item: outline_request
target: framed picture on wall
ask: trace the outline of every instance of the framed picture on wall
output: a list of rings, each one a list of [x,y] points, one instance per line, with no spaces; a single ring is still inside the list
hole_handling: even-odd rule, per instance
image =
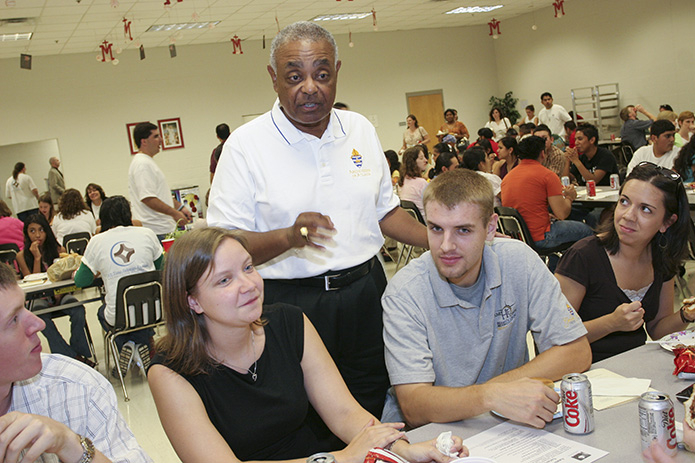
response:
[[[135,126],[141,123],[142,122],[137,122],[139,123],[132,123],[126,124],[127,131],[128,135],[128,140],[131,154],[133,155],[138,153],[139,150],[134,141],[133,131],[134,131]]]
[[[183,148],[184,144],[180,118],[172,118],[170,119],[158,120],[158,124],[161,138],[162,140],[162,148],[165,150],[170,149]]]

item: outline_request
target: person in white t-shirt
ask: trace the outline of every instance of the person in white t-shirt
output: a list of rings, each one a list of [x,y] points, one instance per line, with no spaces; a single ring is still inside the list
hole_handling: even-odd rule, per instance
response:
[[[88,210],[80,192],[72,188],[66,190],[61,196],[58,205],[59,212],[54,218],[51,227],[59,245],[64,246],[64,240],[65,236],[75,233],[86,232],[93,236],[96,232],[96,222],[92,214]]]
[[[133,137],[139,152],[133,157],[129,170],[129,194],[132,201],[134,215],[142,222],[143,226],[152,230],[161,241],[168,233],[173,232],[178,224],[190,222],[192,216],[190,210],[172,197],[171,192],[163,173],[153,158],[159,152],[161,145],[161,138],[157,126],[149,122],[137,124],[133,132]]]
[[[541,101],[544,107],[538,114],[538,122],[548,126],[554,134],[564,137],[565,133],[564,127],[564,123],[572,119],[572,118],[563,106],[553,103],[553,96],[548,92],[544,92],[541,96]]]
[[[627,167],[627,171],[626,175],[629,175],[633,168],[643,161],[648,161],[657,165],[671,170],[680,148],[674,148],[675,136],[675,126],[671,121],[665,120],[657,120],[651,125],[650,132],[650,140],[651,144],[639,148],[634,154]]]
[[[13,209],[18,218],[23,221],[31,215],[38,213],[38,203],[39,195],[38,190],[32,178],[26,174],[26,165],[22,162],[17,162],[13,170],[12,176],[7,179],[5,193],[6,198],[11,200]]]
[[[508,118],[504,116],[501,108],[497,107],[493,107],[491,110],[489,115],[490,119],[485,125],[485,127],[489,128],[493,131],[494,135],[493,140],[498,141],[505,136],[507,132],[512,126]]]

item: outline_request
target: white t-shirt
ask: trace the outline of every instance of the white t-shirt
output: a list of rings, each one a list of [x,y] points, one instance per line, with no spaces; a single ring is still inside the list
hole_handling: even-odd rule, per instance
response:
[[[499,123],[495,121],[488,121],[485,125],[486,128],[490,128],[493,132],[494,136],[493,137],[494,141],[498,141],[505,136],[508,129],[512,127],[512,125],[509,120],[510,119],[506,118],[501,119]]]
[[[37,188],[32,178],[24,173],[19,173],[16,181],[11,175],[6,182],[5,197],[11,199],[13,209],[16,214],[26,211],[38,208],[38,202],[32,191]]]
[[[66,235],[81,232],[87,232],[93,235],[96,233],[96,223],[94,218],[90,212],[86,211],[83,211],[74,217],[68,220],[64,219],[61,213],[55,215],[51,227],[56,238],[60,246],[63,246],[63,240]]]
[[[565,133],[564,127],[564,123],[571,120],[572,118],[563,106],[554,103],[550,110],[543,108],[538,115],[539,124],[545,124],[551,129],[552,133],[564,137]]]
[[[627,167],[626,175],[629,175],[633,168],[643,161],[647,161],[668,169],[672,169],[675,160],[680,150],[680,148],[674,146],[671,151],[668,152],[658,158],[654,154],[653,145],[646,145],[635,151]]]
[[[121,277],[148,271],[155,270],[154,262],[162,255],[162,247],[155,234],[152,230],[142,227],[131,226],[127,227],[120,226],[108,230],[93,237],[88,244],[82,261],[95,275],[100,272],[103,280],[106,292],[105,300],[106,304],[105,317],[109,324],[114,325],[117,285]]]
[[[134,217],[140,220],[144,226],[150,229],[159,235],[174,231],[176,224],[173,218],[166,214],[155,211],[144,204],[142,200],[146,198],[154,197],[159,199],[166,204],[173,207],[174,205],[170,189],[163,173],[152,157],[143,153],[138,153],[133,156],[129,170],[129,193]]]
[[[501,202],[499,198],[501,191],[501,187],[502,179],[498,175],[486,172],[480,171],[475,171],[479,174],[487,179],[490,183],[493,189],[494,197],[494,203],[496,207],[501,206]]]
[[[389,168],[374,127],[365,117],[350,111],[331,111],[329,123],[321,139],[305,133],[293,126],[281,110],[277,99],[272,110],[235,130],[225,143],[211,188],[208,225],[263,232],[291,226],[300,213],[314,211],[330,216],[335,228],[334,243],[327,246],[327,253],[308,247],[289,250],[260,266],[259,271],[264,278],[289,279],[316,276],[331,270],[340,270],[361,264],[377,255],[384,241],[378,222],[399,205],[398,197],[394,195]]]

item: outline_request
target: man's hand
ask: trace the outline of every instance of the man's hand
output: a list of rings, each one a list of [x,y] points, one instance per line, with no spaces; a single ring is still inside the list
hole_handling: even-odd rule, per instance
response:
[[[17,462],[22,450],[27,449],[21,462],[33,462],[45,453],[57,454],[61,461],[70,462],[79,461],[83,453],[79,436],[63,424],[46,417],[18,412],[10,412],[0,417],[0,461],[7,462]]]
[[[573,184],[568,186],[563,186],[563,188],[562,192],[564,197],[567,198],[571,199],[571,201],[572,201],[576,200],[577,196],[577,192]]]
[[[189,222],[192,220],[192,214],[190,210],[186,207],[185,207],[180,211],[186,218],[188,223]]]
[[[556,411],[560,398],[555,391],[539,381],[527,378],[509,382],[490,382],[485,385],[488,390],[486,394],[490,409],[514,421],[531,425],[537,428],[543,428],[545,424],[551,422]]]
[[[611,315],[613,321],[614,331],[626,331],[624,332],[634,331],[640,327],[641,327],[644,322],[643,318],[645,312],[641,305],[641,301],[637,301],[629,303],[624,303],[618,306]]]
[[[334,233],[335,229],[330,217],[316,212],[304,212],[299,215],[293,225],[287,229],[287,235],[290,248],[299,248],[308,246],[319,249],[325,249],[322,245],[316,242],[325,242],[331,240]]]
[[[575,163],[579,162],[579,155],[578,151],[574,148],[567,148],[565,151],[565,155],[569,158],[570,162]]]

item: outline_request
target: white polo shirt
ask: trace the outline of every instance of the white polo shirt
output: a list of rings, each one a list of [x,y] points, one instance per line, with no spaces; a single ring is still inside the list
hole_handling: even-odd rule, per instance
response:
[[[668,169],[673,169],[674,162],[681,148],[675,146],[668,152],[658,158],[654,154],[653,145],[645,145],[634,152],[633,156],[628,165],[626,175],[629,175],[634,168],[642,161],[647,161]]]
[[[174,206],[170,188],[163,173],[152,157],[143,153],[137,153],[132,159],[129,170],[129,194],[133,211],[133,216],[141,221],[143,225],[159,235],[173,232],[176,226],[174,219],[169,215],[155,211],[144,204],[141,200],[150,197],[156,197],[169,206]]]
[[[288,279],[315,276],[330,270],[341,270],[363,263],[377,254],[384,241],[378,223],[385,215],[400,204],[394,193],[389,169],[374,127],[365,117],[350,111],[332,110],[328,127],[320,139],[296,129],[282,112],[277,99],[272,110],[235,130],[225,143],[211,188],[208,225],[262,232],[291,226],[301,212],[317,212],[330,216],[335,226],[334,244],[327,247],[327,253],[307,247],[290,250],[258,267],[263,278]]]
[[[555,104],[549,109],[544,108],[539,112],[538,117],[540,124],[545,124],[551,129],[552,133],[564,137],[565,133],[564,127],[564,123],[572,119],[568,112],[562,105]]]

